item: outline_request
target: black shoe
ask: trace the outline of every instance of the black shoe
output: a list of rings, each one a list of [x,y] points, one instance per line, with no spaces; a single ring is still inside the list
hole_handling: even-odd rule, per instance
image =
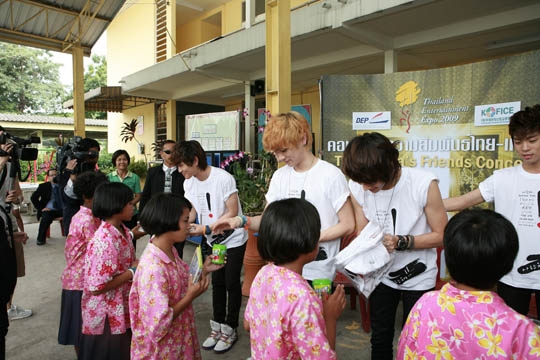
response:
[[[46,244],[46,242],[44,241],[37,241],[37,245],[40,246]]]

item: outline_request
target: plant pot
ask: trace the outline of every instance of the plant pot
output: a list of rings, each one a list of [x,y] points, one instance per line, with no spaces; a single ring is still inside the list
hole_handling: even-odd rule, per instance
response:
[[[248,238],[243,262],[244,268],[244,279],[242,289],[242,295],[249,297],[251,285],[255,277],[258,272],[266,263],[261,257],[257,248],[257,243],[258,237],[255,231],[251,230],[248,230]]]

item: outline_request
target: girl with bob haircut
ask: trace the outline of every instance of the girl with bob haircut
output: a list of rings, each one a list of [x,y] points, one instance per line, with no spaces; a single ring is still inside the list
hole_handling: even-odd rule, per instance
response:
[[[133,208],[131,204],[133,193],[130,188],[122,183],[112,182],[100,184],[95,191],[92,207],[92,212],[94,216],[102,219],[102,223],[88,244],[85,259],[85,284],[81,304],[82,310],[83,326],[80,347],[79,359],[130,359],[130,351],[131,335],[128,300],[131,284],[138,261],[136,259],[130,231],[122,222],[131,219],[133,212]]]
[[[92,215],[92,204],[96,187],[102,183],[107,182],[107,176],[101,172],[87,171],[76,177],[73,187],[73,191],[83,202],[78,212],[73,216],[64,249],[66,262],[66,266],[61,277],[62,283],[61,315],[58,336],[58,343],[64,345],[74,345],[76,354],[78,351],[82,328],[81,301],[84,285],[84,268],[87,245],[101,224],[101,219]]]
[[[189,219],[191,204],[179,194],[169,193],[157,193],[146,205],[142,212],[140,221],[145,230],[153,235],[140,260],[129,297],[130,316],[133,327],[133,336],[131,344],[131,359],[162,359],[165,354],[171,359],[201,359],[200,349],[195,324],[195,317],[192,301],[206,291],[209,285],[208,273],[219,269],[224,266],[212,264],[209,256],[205,262],[201,279],[195,283],[191,277],[188,265],[180,258],[173,244],[183,242],[189,234],[190,223]]]
[[[445,261],[452,280],[439,290],[424,294],[413,307],[400,336],[397,359],[421,358],[426,359],[478,359],[486,357],[513,359],[540,359],[540,328],[531,320],[509,307],[494,290],[499,279],[512,270],[514,260],[518,252],[518,235],[512,223],[503,216],[491,210],[474,209],[464,211],[451,218],[444,232]]]
[[[370,222],[378,223],[384,234],[382,242],[388,252],[394,255],[391,263],[387,266],[381,282],[375,288],[369,298],[372,331],[371,336],[371,358],[381,360],[393,360],[393,345],[396,311],[401,299],[403,303],[403,324],[412,307],[422,294],[435,288],[437,272],[437,255],[436,248],[442,245],[443,233],[447,218],[438,185],[438,179],[434,174],[420,169],[403,167],[399,162],[399,154],[396,144],[380,133],[372,132],[357,136],[350,141],[344,152],[342,170],[350,178],[349,183],[358,232]]]
[[[311,151],[313,139],[309,123],[300,113],[292,111],[269,116],[263,135],[263,144],[266,151],[273,153],[278,161],[286,164],[273,174],[266,197],[267,204],[280,200],[291,198],[301,198],[307,200],[315,206],[320,216],[320,226],[319,250],[317,257],[303,268],[303,277],[310,281],[323,278],[334,279],[335,275],[335,267],[332,258],[339,253],[341,238],[354,231],[354,217],[347,180],[339,168],[315,156]],[[218,232],[228,228],[236,228],[245,226],[254,231],[258,232],[261,216],[237,218],[221,219],[214,225],[214,231]]]
[[[259,232],[258,249],[262,257],[269,262],[259,271],[254,280],[245,313],[244,327],[250,332],[251,355],[254,360],[265,359],[335,359],[336,322],[346,306],[345,295],[343,285],[338,285],[334,293],[320,299],[301,274],[304,265],[312,261],[317,256],[321,224],[317,209],[308,201],[301,199],[286,199],[275,201],[268,205],[262,217]]]

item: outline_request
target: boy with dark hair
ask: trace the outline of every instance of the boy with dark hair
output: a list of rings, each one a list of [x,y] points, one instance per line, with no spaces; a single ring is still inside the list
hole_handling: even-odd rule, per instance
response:
[[[442,200],[447,211],[458,211],[485,202],[494,202],[495,210],[509,219],[516,228],[519,236],[519,251],[511,271],[500,279],[497,291],[508,305],[523,315],[527,315],[532,292],[536,294],[536,307],[540,310],[540,244],[539,210],[540,202],[540,103],[511,115],[509,130],[516,151],[522,160],[522,164],[513,167],[497,170],[488,178],[479,184],[478,188],[463,195]]]
[[[514,226],[503,216],[490,210],[464,210],[449,221],[444,233],[445,260],[452,280],[439,291],[429,292],[421,297],[411,311],[400,337],[397,359],[421,358],[426,359],[477,359],[489,356],[511,359],[540,358],[540,329],[532,321],[511,308],[493,291],[499,279],[511,270],[518,251],[518,237]]]
[[[194,222],[199,215],[199,224],[192,224],[190,234],[195,236],[206,235],[207,239],[203,239],[203,250],[205,243],[210,248],[215,244],[220,243],[227,247],[227,263],[223,268],[212,273],[212,292],[213,318],[210,322],[211,332],[210,336],[203,342],[202,347],[206,350],[212,350],[216,353],[223,353],[229,350],[237,340],[237,330],[242,299],[241,286],[241,271],[247,239],[247,232],[243,229],[237,229],[219,237],[211,237],[212,228],[217,219],[241,216],[242,212],[234,177],[223,169],[207,165],[205,152],[199,142],[193,140],[178,142],[175,147],[172,160],[177,164],[179,170],[185,178],[184,186],[186,199],[190,201],[193,206],[190,217],[190,221]]]

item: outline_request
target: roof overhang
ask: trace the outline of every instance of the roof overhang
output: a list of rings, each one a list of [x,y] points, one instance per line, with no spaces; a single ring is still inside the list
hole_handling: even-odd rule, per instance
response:
[[[341,74],[379,74],[385,72],[385,61],[392,56],[396,59],[397,71],[427,70],[476,62],[540,49],[540,2],[528,0],[384,0],[369,2],[357,0],[328,2],[332,7],[322,7],[323,1],[313,2],[291,11],[291,88],[294,93],[315,88],[322,75]],[[244,83],[265,78],[265,23],[262,22],[184,51],[164,61],[122,78],[122,89],[125,94],[221,105],[225,105],[233,100],[243,100],[246,87]],[[368,2],[370,6],[359,6]]]
[[[73,46],[81,47],[85,56],[90,56],[91,49],[124,4],[126,0],[64,0],[46,1],[24,0],[1,0],[0,5],[0,41],[7,42],[49,50],[70,53]]]
[[[124,110],[143,105],[154,103],[161,103],[166,101],[157,99],[123,94],[120,86],[107,86],[90,90],[84,94],[85,111],[120,112]],[[66,101],[63,105],[64,108],[71,109],[73,108],[73,99]]]

